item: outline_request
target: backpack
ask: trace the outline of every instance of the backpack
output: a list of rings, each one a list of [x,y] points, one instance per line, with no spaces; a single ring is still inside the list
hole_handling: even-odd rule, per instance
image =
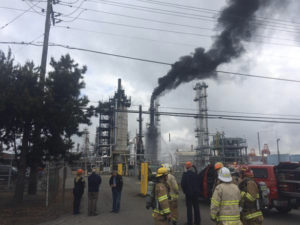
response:
[[[155,209],[156,207],[155,192],[155,188],[156,184],[154,182],[150,181],[148,184],[148,190],[146,196],[146,209],[151,209],[149,208]]]
[[[265,182],[256,182],[257,186],[258,186],[259,194],[259,202],[258,200],[259,206],[257,207],[259,210],[263,210],[267,208],[268,208],[269,204],[269,196],[270,192],[268,187],[267,186]]]
[[[268,208],[269,202],[269,193],[270,193],[269,189],[265,183],[266,182],[256,182],[253,178],[253,180],[256,184],[258,188],[259,195],[259,199],[256,200],[256,209],[259,210],[263,210],[267,208]],[[245,190],[245,189],[247,186],[247,184],[250,179],[245,179],[245,180],[241,182],[239,186],[240,190]]]

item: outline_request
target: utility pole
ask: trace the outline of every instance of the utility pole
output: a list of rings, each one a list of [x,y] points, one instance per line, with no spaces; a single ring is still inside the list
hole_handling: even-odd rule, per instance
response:
[[[89,147],[89,133],[87,128],[85,128],[84,131],[84,146],[85,158],[84,156],[85,162],[84,160],[85,166],[85,174],[87,177],[88,173],[87,168],[87,163]]]
[[[56,20],[55,16],[60,16],[59,12],[55,14],[53,10],[53,6],[54,4],[58,4],[60,2],[57,0],[47,0],[47,4],[46,17],[45,24],[44,37],[42,55],[41,64],[40,69],[41,67],[40,76],[40,80],[42,85],[44,85],[46,71],[47,59],[48,48],[50,31],[51,23],[51,19],[54,26],[56,22],[57,23],[61,22],[61,20]]]
[[[258,131],[257,136],[258,140],[258,144],[259,154],[261,154],[260,140],[260,135]]]
[[[280,162],[280,156],[279,147],[279,143],[280,139],[278,137],[276,141],[277,141],[277,149],[278,161],[278,165]]]
[[[52,0],[47,0],[47,6],[46,15],[45,26],[44,37],[43,46],[41,63],[40,80],[42,82],[42,86],[44,84],[45,78],[46,69],[47,59],[48,48],[49,38],[51,23],[50,18],[53,13]]]
[[[143,148],[143,144],[142,137],[143,139],[142,128],[142,120],[143,122],[142,115],[142,107],[143,106],[139,105],[139,117],[137,121],[139,122],[139,131],[138,135],[137,152],[137,159],[138,163],[141,163],[142,159],[143,161],[143,156],[142,156],[144,153]]]

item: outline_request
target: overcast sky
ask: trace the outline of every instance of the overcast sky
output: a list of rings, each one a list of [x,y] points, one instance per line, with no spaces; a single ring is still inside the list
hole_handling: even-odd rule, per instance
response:
[[[189,54],[197,47],[209,48],[217,31],[216,26],[218,11],[226,6],[226,0],[156,0],[65,0],[54,6],[54,12],[61,12],[64,16],[56,17],[64,21],[51,28],[50,42],[65,45],[151,60],[173,63],[181,56]],[[260,18],[270,18],[268,26],[262,27],[253,42],[245,43],[246,53],[240,58],[217,68],[220,70],[300,80],[299,73],[300,46],[298,40],[300,19],[298,13],[300,8],[291,0],[291,4],[283,10],[268,9],[260,13]],[[53,57],[57,59],[63,54],[69,53],[80,65],[87,65],[88,69],[85,77],[86,87],[84,92],[93,104],[112,96],[117,86],[117,79],[121,78],[127,95],[132,99],[132,109],[137,109],[140,103],[144,110],[148,110],[151,94],[157,83],[157,79],[168,72],[170,66],[162,65],[55,47],[49,47],[48,58]],[[274,81],[265,79],[243,78],[230,75],[219,74],[216,80],[204,80],[208,85],[208,110],[254,113],[292,115],[300,118],[300,83]],[[257,132],[260,132],[261,144],[267,143],[272,153],[276,153],[276,139],[280,137],[280,149],[282,153],[300,153],[300,125],[216,120],[209,120],[209,132],[224,131],[227,137],[243,137],[247,139],[249,148],[258,149]],[[0,0],[0,41],[10,41],[41,42],[46,18],[41,10],[46,8],[46,1]],[[165,140],[163,147],[170,149],[183,148],[187,149],[196,144],[195,133],[195,120],[190,118],[161,117],[161,131]],[[197,81],[193,81],[167,93],[160,98],[161,111],[194,112],[197,107],[194,101],[195,93],[193,89]],[[10,46],[16,62],[23,63],[27,60],[32,60],[39,66],[42,47],[0,44],[0,49],[6,52]],[[129,130],[132,138],[135,134],[138,126],[136,121],[137,115],[129,115]],[[90,131],[93,140],[97,123],[96,117]],[[169,132],[171,136],[171,142],[167,142]],[[14,9],[29,10],[26,13]],[[144,122],[148,122],[148,118],[144,115]],[[172,4],[184,5],[188,7],[177,6]]]

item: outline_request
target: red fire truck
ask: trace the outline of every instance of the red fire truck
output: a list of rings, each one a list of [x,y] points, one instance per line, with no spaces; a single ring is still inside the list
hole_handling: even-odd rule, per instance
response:
[[[253,170],[254,178],[257,183],[264,182],[269,190],[269,200],[266,209],[270,209],[275,208],[280,212],[284,213],[288,212],[292,209],[300,206],[300,163],[281,163],[277,166],[271,165],[246,165]],[[212,189],[217,175],[214,169],[213,165],[209,165],[199,173],[199,177],[201,186],[201,197],[207,200],[211,198],[212,193]]]

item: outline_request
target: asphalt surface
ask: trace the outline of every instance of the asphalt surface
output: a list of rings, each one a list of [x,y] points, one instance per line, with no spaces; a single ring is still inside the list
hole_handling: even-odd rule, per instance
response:
[[[112,205],[111,191],[108,182],[109,176],[102,176],[102,182],[100,189],[98,203],[98,216],[87,217],[87,201],[86,194],[82,201],[81,210],[81,214],[77,215],[71,215],[73,214],[66,215],[55,220],[40,224],[41,225],[132,225],[142,224],[145,225],[150,225],[154,224],[151,214],[152,214],[151,210],[147,210],[145,207],[145,198],[138,195],[139,191],[139,183],[137,179],[130,177],[124,177],[124,188],[122,193],[121,206],[121,210],[118,214],[110,213]],[[270,225],[300,225],[300,209],[294,210],[287,214],[280,214],[274,210],[265,215],[265,219],[263,224]],[[204,203],[200,203],[201,219],[201,225],[211,225],[215,224],[209,219],[209,206]],[[179,220],[178,224],[182,225],[186,223],[186,211],[184,197],[181,193],[179,203]]]

